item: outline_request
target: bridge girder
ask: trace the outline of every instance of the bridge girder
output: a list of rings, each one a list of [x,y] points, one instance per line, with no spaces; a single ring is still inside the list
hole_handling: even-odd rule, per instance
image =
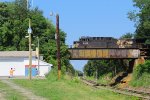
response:
[[[70,59],[73,60],[85,60],[100,59],[136,59],[140,57],[140,50],[136,48],[127,48],[129,49],[123,48],[69,48],[70,55]]]

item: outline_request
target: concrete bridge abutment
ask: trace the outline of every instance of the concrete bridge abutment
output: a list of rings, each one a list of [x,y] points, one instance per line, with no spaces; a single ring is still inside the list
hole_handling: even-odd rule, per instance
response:
[[[139,65],[140,64],[144,64],[145,62],[145,61],[144,57],[141,57],[137,59],[131,59],[133,60],[129,61],[129,67],[127,71],[128,73],[132,73],[135,67]]]

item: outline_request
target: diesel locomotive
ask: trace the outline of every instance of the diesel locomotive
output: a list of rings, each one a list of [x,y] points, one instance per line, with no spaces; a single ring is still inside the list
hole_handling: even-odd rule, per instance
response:
[[[149,48],[150,46],[146,44],[145,45],[146,39],[143,38],[139,39],[116,39],[112,37],[90,37],[86,36],[88,37],[82,37],[78,40],[80,41],[74,41],[73,46],[73,48]]]

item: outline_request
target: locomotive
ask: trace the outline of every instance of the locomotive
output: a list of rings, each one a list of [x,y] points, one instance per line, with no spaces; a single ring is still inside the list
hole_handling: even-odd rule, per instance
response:
[[[80,38],[79,41],[74,41],[73,46],[73,48],[150,48],[148,47],[150,46],[145,44],[146,40],[147,39],[142,38],[140,39],[116,39],[112,37],[88,37],[90,36],[84,37],[84,36]]]

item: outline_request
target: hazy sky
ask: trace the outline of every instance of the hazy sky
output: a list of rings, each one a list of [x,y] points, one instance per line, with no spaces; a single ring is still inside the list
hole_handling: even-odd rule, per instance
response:
[[[54,13],[58,13],[60,16],[60,27],[63,31],[67,33],[66,41],[67,45],[72,45],[73,41],[77,40],[82,36],[88,36],[107,37],[113,37],[118,38],[124,34],[128,32],[134,32],[135,30],[134,23],[129,20],[127,14],[129,11],[136,10],[134,9],[132,0],[33,0],[33,7],[37,6],[42,10],[45,17],[50,19],[54,24],[55,22],[55,18],[49,15],[52,10]],[[71,61],[75,68],[81,70],[84,65],[86,61]],[[13,1],[11,0],[0,0],[1,1]]]

